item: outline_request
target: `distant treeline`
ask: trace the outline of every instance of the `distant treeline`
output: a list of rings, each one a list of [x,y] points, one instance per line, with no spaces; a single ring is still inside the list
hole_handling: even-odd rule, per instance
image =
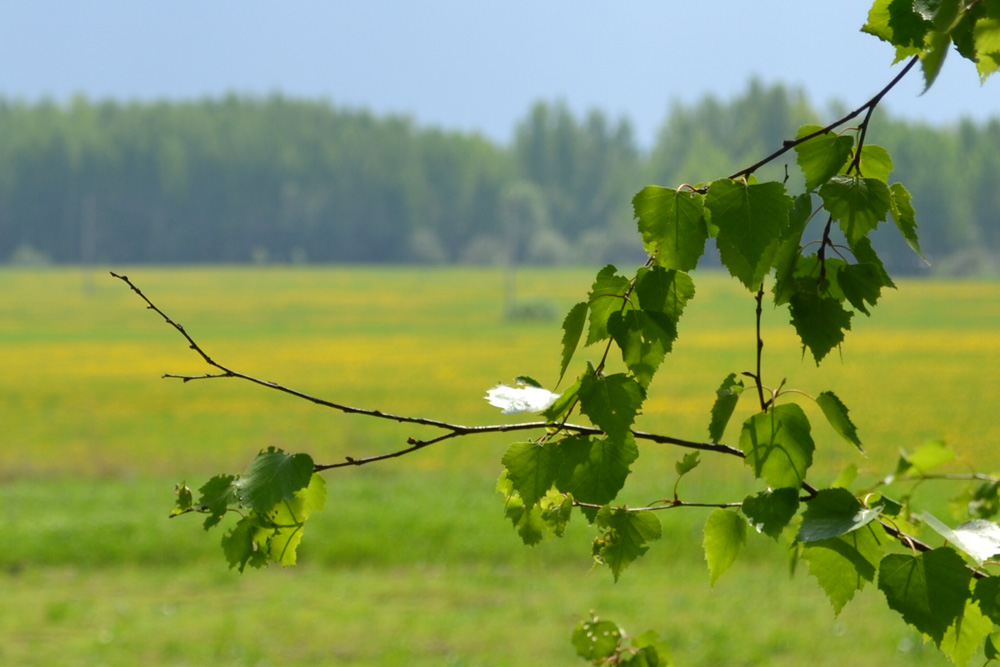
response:
[[[799,92],[752,83],[743,95],[727,103],[708,98],[693,106],[672,108],[650,152],[638,150],[629,121],[593,111],[579,118],[560,103],[537,103],[518,124],[512,146],[501,146],[478,136],[423,127],[406,117],[382,117],[312,101],[231,97],[188,103],[125,103],[76,100],[68,104],[0,102],[0,261],[78,263],[343,262],[592,263],[642,257],[630,207],[631,196],[645,184],[680,185],[724,176],[774,150],[802,124],[823,120]],[[1000,121],[935,128],[882,118],[868,136],[887,148],[896,161],[893,179],[903,181],[913,194],[925,253],[945,272],[987,271],[1000,253]],[[879,240],[894,271],[920,270],[913,254],[886,229]],[[792,152],[786,159],[792,185],[799,179]]]

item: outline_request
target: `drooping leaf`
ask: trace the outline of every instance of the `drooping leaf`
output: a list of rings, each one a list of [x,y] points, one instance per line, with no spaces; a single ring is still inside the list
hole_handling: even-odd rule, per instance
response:
[[[968,665],[985,638],[989,636],[993,628],[993,622],[981,612],[976,603],[971,599],[966,602],[963,612],[947,630],[940,644],[940,649],[955,665],[962,666]]]
[[[777,539],[795,515],[799,507],[798,488],[785,488],[767,490],[745,498],[742,504],[741,510],[752,527],[758,531],[771,537]]]
[[[771,488],[800,487],[811,464],[814,446],[807,417],[798,405],[789,403],[775,406],[769,411],[755,414],[744,423],[740,439],[740,446],[746,455],[745,462],[754,469],[756,477],[765,479]]]
[[[878,524],[868,524],[859,530],[809,543],[803,547],[801,557],[809,563],[809,570],[826,593],[838,616],[843,608],[866,583],[874,581],[877,567],[882,556],[883,546],[887,541],[884,529]]]
[[[297,549],[304,535],[305,523],[313,512],[322,510],[326,499],[326,483],[322,475],[314,472],[308,486],[296,492],[291,499],[281,501],[268,516],[274,527],[267,540],[267,552],[271,560],[284,566],[292,565],[297,562]]]
[[[838,135],[828,131],[795,146],[797,161],[804,174],[806,183],[806,189],[810,191],[821,185],[834,175],[838,173],[849,157],[854,141],[852,135]],[[819,125],[805,125],[800,128],[796,136],[800,138],[822,129]]]
[[[623,361],[644,390],[648,387],[656,371],[672,348],[672,344],[677,335],[675,322],[662,313],[628,308],[611,314],[608,320],[607,329],[622,352]]]
[[[786,228],[793,200],[787,195],[783,183],[771,182],[759,184],[722,179],[712,182],[704,205],[710,210],[712,222],[718,229],[717,243],[722,261],[733,275],[751,290],[756,290],[774,262],[782,235]]]
[[[580,622],[576,627],[572,635],[572,642],[579,657],[595,662],[608,658],[615,654],[623,634],[620,628],[613,622],[594,618],[590,620]]]
[[[623,442],[630,433],[630,429],[640,409],[645,396],[642,386],[634,379],[622,373],[597,377],[592,372],[583,376],[578,394],[580,401],[580,410],[598,427],[605,431],[612,440]]]
[[[775,305],[784,305],[796,290],[795,277],[798,272],[798,264],[801,258],[802,249],[801,242],[802,235],[812,214],[812,199],[808,192],[795,198],[789,217],[789,224],[782,236],[774,264],[776,269],[776,278],[773,290]]]
[[[870,315],[865,303],[874,306],[881,295],[881,288],[885,286],[880,272],[877,266],[865,263],[859,264],[845,264],[839,267],[837,274],[837,282],[840,289],[849,303],[856,309],[866,315]]]
[[[564,332],[562,340],[562,357],[560,369],[559,382],[561,382],[578,345],[585,325],[589,307],[585,301],[573,306],[565,317],[562,326]]]
[[[247,516],[243,517],[233,528],[223,535],[221,542],[224,554],[231,568],[237,568],[241,574],[244,570],[246,565],[256,568],[260,568],[268,564],[268,554],[265,542],[266,534],[261,523],[261,517],[254,512],[250,512]]]
[[[940,30],[934,30],[927,32],[924,49],[920,54],[921,67],[924,75],[925,84],[923,92],[927,91],[932,86],[940,72],[951,44],[950,33]]]
[[[947,629],[963,613],[966,601],[970,596],[969,588],[971,573],[965,566],[961,557],[953,550],[946,546],[915,556],[904,554],[889,554],[882,559],[879,569],[878,587],[884,594],[891,609],[900,613],[905,621],[933,639],[936,645],[940,646]]]
[[[884,265],[879,257],[872,247],[871,242],[868,238],[861,238],[853,245],[851,249],[859,264],[869,264],[875,267],[880,274],[883,286],[895,288],[894,284],[884,267]]]
[[[801,542],[813,542],[845,534],[858,529],[875,520],[881,511],[881,507],[866,508],[848,491],[842,488],[822,489],[807,505],[797,537]]]
[[[909,246],[924,260],[917,233],[917,227],[914,210],[911,201],[911,195],[902,183],[894,183],[890,186],[891,204],[890,212],[897,227]]]
[[[703,544],[707,563],[710,571],[711,583],[714,587],[715,580],[734,563],[746,541],[746,522],[737,512],[721,508],[715,510],[709,515],[704,528],[704,539]]]
[[[963,523],[953,529],[936,518],[929,511],[924,511],[921,515],[926,524],[958,549],[970,556],[980,566],[987,560],[1000,553],[1000,526],[993,522],[981,519],[974,519]]]
[[[817,365],[835,347],[844,341],[844,332],[851,329],[851,320],[853,313],[844,309],[843,305],[836,299],[821,296],[815,292],[801,291],[792,295],[789,304],[791,320],[804,346],[809,348]]]
[[[824,391],[816,399],[817,404],[819,405],[831,426],[842,437],[863,453],[864,448],[857,434],[856,427],[850,419],[848,409],[838,397],[831,391]]]
[[[624,657],[621,663],[622,667],[668,667],[673,664],[671,651],[668,643],[660,638],[655,631],[650,630],[632,639],[631,646],[639,650],[631,656]]]
[[[986,639],[984,650],[985,657],[989,660],[993,661],[1000,660],[1000,635],[1000,631],[990,634]]]
[[[720,386],[716,391],[716,398],[711,411],[711,421],[709,427],[710,440],[714,443],[719,443],[744,389],[743,379],[738,379],[734,372],[725,378]]]
[[[513,387],[503,384],[499,384],[488,390],[485,398],[492,405],[502,409],[502,414],[515,414],[527,412],[539,413],[548,409],[560,396],[539,386],[525,386]]]
[[[572,496],[562,494],[554,490],[550,490],[541,500],[539,504],[541,511],[541,518],[551,533],[558,537],[562,537],[570,519],[574,505]]]
[[[981,81],[985,82],[986,78],[997,71],[1000,66],[1000,16],[979,18],[975,23],[973,30],[973,39],[976,55],[978,59],[977,66]]]
[[[314,466],[312,458],[304,453],[289,455],[278,449],[271,447],[258,454],[244,473],[233,482],[241,503],[259,514],[263,514],[270,510],[282,500],[291,498],[294,493],[308,485],[312,476]]]
[[[592,438],[577,436],[565,438],[559,442],[561,462],[556,485],[560,492],[572,495],[578,501],[602,505],[612,501],[622,488],[630,471],[629,466],[638,458],[638,450],[633,437],[629,434],[623,443],[617,443],[607,438]]]
[[[624,296],[630,285],[630,280],[618,274],[616,268],[612,265],[607,265],[598,274],[588,296],[589,312],[589,329],[586,344],[589,345],[608,338],[607,323],[609,316],[614,312],[620,311],[624,305]]]
[[[994,576],[977,580],[974,587],[972,597],[977,603],[981,611],[995,623],[1000,624],[1000,577]]]
[[[570,410],[576,403],[578,399],[578,394],[582,379],[582,376],[571,385],[545,410],[541,414],[548,422],[553,423],[561,420],[567,417]]]
[[[231,504],[238,503],[236,488],[233,483],[236,478],[232,475],[217,475],[209,480],[199,489],[200,495],[198,506],[207,509],[210,513],[204,523],[205,531],[219,523]]]
[[[600,538],[600,546],[595,555],[601,562],[609,566],[616,582],[624,569],[648,550],[647,543],[659,539],[661,535],[661,524],[654,512],[648,510],[636,512],[605,507],[596,514],[595,524],[606,531]]]
[[[824,207],[838,222],[849,243],[853,247],[858,240],[867,236],[881,221],[885,220],[891,206],[891,194],[885,181],[853,175],[849,176],[839,175],[831,178],[820,188],[819,193],[824,203]]]
[[[687,188],[674,190],[657,186],[647,186],[635,196],[632,203],[645,249],[662,268],[686,271],[694,269],[703,253],[708,232],[703,216],[704,196]]]
[[[547,526],[542,517],[542,509],[538,504],[526,508],[524,501],[514,489],[506,470],[499,477],[496,490],[503,495],[505,500],[504,511],[505,517],[510,520],[516,531],[526,546],[534,546],[543,540],[546,536]]]
[[[667,270],[657,266],[640,268],[637,273],[635,292],[639,306],[644,311],[661,313],[668,317],[676,325],[680,318],[686,305],[695,296],[695,284],[688,274],[673,270]]]
[[[555,482],[560,464],[558,445],[547,441],[542,443],[524,442],[510,444],[501,461],[514,488],[528,507],[535,505],[545,495]]]

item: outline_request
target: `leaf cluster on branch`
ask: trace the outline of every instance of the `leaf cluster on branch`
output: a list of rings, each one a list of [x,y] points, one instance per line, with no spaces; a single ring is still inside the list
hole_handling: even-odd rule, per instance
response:
[[[862,440],[844,401],[831,391],[810,392],[768,381],[760,322],[765,297],[787,309],[791,325],[817,365],[844,342],[856,314],[868,315],[893,283],[871,243],[870,234],[882,224],[892,224],[918,255],[920,251],[914,208],[904,185],[889,182],[893,161],[886,150],[867,141],[873,110],[898,81],[919,63],[930,87],[950,46],[974,62],[984,78],[1000,67],[1000,2],[876,0],[864,29],[895,45],[898,58],[911,58],[897,76],[871,100],[826,127],[804,126],[771,155],[722,179],[675,187],[647,186],[632,201],[648,261],[629,275],[610,265],[598,271],[588,294],[565,316],[559,363],[560,380],[573,378],[558,395],[523,375],[515,387],[494,387],[487,398],[506,413],[539,412],[543,419],[515,424],[471,426],[359,408],[323,399],[231,369],[208,355],[183,327],[160,310],[128,277],[117,274],[168,324],[176,329],[214,372],[180,379],[238,378],[347,413],[427,427],[440,433],[385,454],[330,463],[272,449],[260,453],[242,475],[216,475],[195,493],[180,483],[174,515],[196,512],[206,515],[205,529],[218,525],[229,512],[240,516],[221,541],[231,568],[294,563],[307,518],[324,504],[323,472],[407,455],[449,439],[496,432],[534,434],[510,445],[501,460],[504,469],[497,486],[506,516],[527,546],[562,534],[577,514],[594,528],[591,556],[617,579],[661,537],[662,510],[710,507],[702,542],[712,584],[732,566],[751,534],[786,542],[795,562],[804,562],[838,613],[869,583],[883,592],[887,605],[958,664],[965,664],[985,639],[986,658],[997,658],[1000,580],[990,575],[1000,548],[1000,528],[992,520],[1000,510],[1000,478],[981,474],[941,475],[934,470],[955,456],[942,443],[930,443],[901,457],[894,471],[867,488],[852,490],[858,470],[852,466],[826,489],[808,481],[816,449],[812,420],[821,416],[831,431],[861,453]],[[708,440],[700,442],[635,429],[653,379],[676,340],[686,305],[697,293],[690,273],[713,241],[727,270],[746,288],[748,310],[757,316],[751,370],[736,370],[721,381],[708,416]],[[595,618],[581,622],[571,638],[580,656],[597,664],[640,665],[669,664],[669,647],[652,633],[630,639],[615,623]],[[680,495],[681,478],[703,463],[702,456],[739,457],[762,488],[747,497],[691,500]],[[663,495],[637,508],[615,503],[640,455],[640,442],[687,449]],[[886,494],[889,484],[921,484],[954,479],[969,485],[961,498],[968,520],[953,528],[916,506],[912,492],[896,498]],[[789,193],[785,181],[758,182],[754,172],[792,150],[804,176],[805,192]],[[736,407],[749,392],[754,411],[741,425],[737,447],[720,442]],[[580,346],[594,348],[597,360],[568,375]],[[920,533],[942,543],[937,548],[919,538]]]

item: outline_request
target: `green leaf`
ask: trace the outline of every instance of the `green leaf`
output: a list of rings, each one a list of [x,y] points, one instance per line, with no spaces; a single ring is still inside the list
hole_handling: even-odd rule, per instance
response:
[[[880,524],[870,524],[857,531],[809,543],[803,547],[801,557],[809,563],[809,571],[826,593],[837,616],[857,592],[862,590],[865,583],[874,581],[876,571],[887,537]]]
[[[832,298],[822,297],[814,292],[797,292],[791,297],[789,305],[791,320],[804,346],[809,348],[817,365],[835,347],[842,343],[845,331],[851,328],[850,322],[853,313],[844,309],[840,302]]]
[[[551,533],[558,537],[562,537],[570,519],[574,505],[572,496],[561,494],[554,490],[550,490],[541,500],[539,504],[541,511],[541,518]]]
[[[870,314],[865,304],[875,305],[881,295],[881,289],[885,284],[879,268],[872,264],[864,263],[862,264],[841,264],[837,272],[837,284],[847,300],[853,307],[866,315]]]
[[[210,513],[204,524],[205,531],[219,523],[228,510],[230,505],[238,503],[237,490],[233,483],[236,478],[232,475],[217,475],[209,480],[199,489],[200,497],[197,504],[201,508],[207,509]]]
[[[560,369],[559,382],[561,382],[578,345],[581,337],[588,312],[588,305],[585,301],[573,306],[565,318],[562,325],[564,333],[562,340],[562,359]]]
[[[756,477],[765,479],[768,485],[773,488],[790,487],[799,488],[811,463],[814,446],[807,417],[796,403],[773,406],[769,412],[761,412],[751,417],[744,423],[740,439],[740,445],[746,455],[745,462],[754,469]]]
[[[985,638],[989,636],[993,628],[993,622],[982,613],[974,601],[968,599],[962,614],[947,630],[941,642],[940,649],[955,665],[964,666],[968,664]]]
[[[665,640],[661,640],[655,631],[650,630],[632,639],[631,646],[640,650],[631,657],[623,658],[622,667],[666,667],[673,664],[669,645]]]
[[[895,183],[890,186],[891,203],[890,212],[897,227],[909,246],[922,258],[926,260],[922,252],[917,235],[917,225],[915,219],[915,212],[912,206],[910,192],[900,183]]]
[[[620,442],[630,435],[630,429],[640,409],[645,396],[645,391],[637,381],[624,374],[616,374],[599,377],[591,373],[582,377],[579,395],[581,412],[587,416],[594,425],[606,432],[611,439]]]
[[[569,387],[545,410],[541,414],[548,422],[553,423],[561,420],[568,416],[569,411],[577,403],[579,389],[581,384],[582,376]]]
[[[305,528],[304,524],[313,512],[321,510],[325,504],[327,492],[324,478],[318,473],[314,473],[308,486],[296,492],[291,499],[282,501],[267,515],[273,524],[273,531],[267,539],[267,552],[271,560],[284,566],[292,565],[297,562],[297,549],[304,535]]]
[[[885,269],[881,260],[872,248],[870,240],[866,237],[856,242],[851,249],[855,256],[859,264],[869,264],[875,266],[881,276],[882,284],[887,287],[895,288],[895,286]]]
[[[786,192],[783,184],[776,182],[753,184],[721,178],[711,184],[705,203],[711,214],[712,224],[718,228],[717,243],[722,261],[733,275],[751,290],[756,290],[773,264],[782,235],[786,228],[793,202]]]
[[[662,268],[686,271],[694,269],[703,253],[708,231],[703,216],[704,196],[687,188],[674,190],[657,186],[647,186],[633,198],[633,206],[645,249]]]
[[[842,488],[822,489],[807,505],[797,537],[801,542],[813,542],[845,534],[858,529],[875,520],[880,513],[882,507],[866,508],[848,491]]]
[[[716,391],[716,398],[711,411],[711,421],[709,427],[710,440],[714,443],[719,443],[744,389],[743,379],[738,379],[734,372],[725,378],[720,386]]]
[[[695,469],[700,464],[699,451],[687,453],[683,456],[682,460],[675,463],[675,470],[680,478]]]
[[[719,508],[715,510],[709,515],[704,528],[704,540],[703,545],[713,587],[715,582],[735,561],[746,541],[746,521],[734,511]]]
[[[776,269],[776,279],[773,291],[775,305],[782,305],[788,302],[791,296],[796,290],[796,283],[795,278],[802,251],[801,242],[802,235],[812,214],[812,200],[810,194],[806,193],[795,198],[792,210],[789,216],[789,223],[782,237],[774,264]]]
[[[987,77],[997,71],[1000,61],[1000,17],[984,17],[976,21],[973,30],[973,40],[978,61],[977,66],[981,81],[985,82]]]
[[[931,26],[930,22],[925,20],[913,10],[912,0],[876,0],[869,13],[868,21],[862,29],[862,31],[880,38],[896,47],[895,63],[907,57],[920,53],[923,47],[925,35]]]
[[[243,505],[251,508],[259,514],[263,514],[270,510],[282,500],[291,498],[294,493],[309,484],[314,466],[312,458],[306,454],[289,455],[278,449],[271,447],[258,455],[243,474],[233,482],[240,500]]]
[[[576,627],[572,635],[572,642],[579,656],[587,660],[596,662],[608,658],[616,653],[620,641],[622,637],[622,630],[614,623],[606,620],[602,621],[595,617],[587,621],[581,621]]]
[[[925,47],[920,55],[921,67],[924,75],[925,85],[923,91],[924,93],[932,86],[940,72],[951,43],[951,38],[948,32],[937,30],[931,30],[925,37]]]
[[[756,529],[759,533],[763,533],[775,539],[779,537],[782,531],[790,522],[797,512],[799,504],[798,488],[785,488],[767,490],[745,498],[742,504],[741,510],[746,517],[750,525]]]
[[[854,482],[857,477],[858,473],[857,465],[852,463],[845,467],[838,476],[831,484],[831,488],[847,488],[850,484]]]
[[[1000,577],[994,576],[977,580],[974,587],[972,597],[978,605],[981,611],[995,623],[1000,625]]]
[[[963,523],[954,529],[941,522],[928,511],[924,511],[921,516],[925,523],[955,547],[968,555],[980,566],[995,555],[1000,553],[1000,526],[993,522],[981,519],[974,519]]]
[[[221,541],[224,554],[231,568],[237,568],[241,574],[244,570],[246,565],[257,568],[267,565],[268,557],[265,544],[266,534],[262,526],[261,517],[254,512],[250,512],[247,516],[243,517],[234,527],[223,536]]]
[[[555,482],[560,463],[559,452],[556,444],[549,442],[539,443],[524,442],[511,444],[501,460],[507,471],[508,476],[514,488],[527,506],[534,506],[545,495]]]
[[[900,613],[905,621],[933,639],[936,645],[940,646],[947,629],[964,612],[966,600],[970,597],[969,588],[971,573],[965,566],[961,557],[952,549],[943,547],[915,556],[900,554],[889,554],[882,559],[879,570],[878,587],[885,595],[890,608]]]
[[[191,490],[184,481],[175,486],[174,492],[177,497],[175,504],[170,516],[174,516],[185,513],[193,509],[193,495]]]
[[[824,207],[838,222],[852,248],[858,240],[867,236],[881,221],[885,220],[891,206],[891,196],[888,186],[884,181],[873,178],[865,178],[857,175],[849,176],[838,175],[833,177],[820,188],[819,193],[824,203]]]
[[[647,543],[659,539],[661,535],[661,524],[654,512],[648,510],[636,512],[605,507],[597,513],[595,521],[598,527],[605,529],[604,535],[599,538],[600,546],[595,555],[599,561],[609,566],[616,581],[625,568],[648,550]]]
[[[608,265],[599,272],[588,296],[589,312],[589,330],[586,344],[590,345],[598,341],[607,339],[609,335],[607,328],[607,322],[611,313],[622,310],[624,303],[623,297],[628,290],[631,283],[628,279],[616,274],[616,268],[612,265]]]
[[[644,311],[664,314],[676,325],[680,318],[686,305],[695,295],[695,284],[688,274],[672,270],[667,270],[657,266],[640,268],[637,273],[635,292],[639,306]]]
[[[542,517],[542,509],[538,504],[526,509],[523,499],[514,491],[512,483],[505,470],[498,478],[497,491],[505,497],[504,514],[510,521],[526,546],[533,546],[544,539],[548,527]]]
[[[624,311],[611,313],[606,327],[622,353],[623,361],[643,389],[647,388],[658,368],[672,348],[672,344],[677,335],[675,323],[663,313],[645,311],[628,308]]]
[[[955,21],[958,16],[960,0],[913,0],[913,9],[923,18],[931,23],[935,29],[944,31],[948,29]]]
[[[942,441],[938,440],[931,440],[920,446],[912,455],[902,451],[900,460],[895,474],[896,476],[912,474],[925,474],[936,468],[955,459],[955,452]]]
[[[854,143],[853,137],[849,135],[838,135],[828,131],[795,146],[797,161],[804,174],[806,183],[806,190],[811,191],[826,182],[829,178],[838,173],[849,157]],[[805,125],[800,128],[797,134],[797,138],[805,136],[822,129],[819,125]]]
[[[894,167],[892,160],[887,150],[880,146],[865,144],[861,149],[860,175],[877,180],[887,182],[889,175]]]
[[[832,391],[824,391],[815,400],[823,412],[831,426],[837,433],[863,453],[864,449],[862,443],[858,437],[855,425],[850,421],[848,409]]]
[[[559,444],[562,462],[557,479],[557,487],[560,492],[572,495],[577,501],[602,505],[612,501],[622,488],[630,471],[629,466],[638,458],[638,449],[630,433],[624,443],[617,443],[609,439],[577,436],[564,438]]]

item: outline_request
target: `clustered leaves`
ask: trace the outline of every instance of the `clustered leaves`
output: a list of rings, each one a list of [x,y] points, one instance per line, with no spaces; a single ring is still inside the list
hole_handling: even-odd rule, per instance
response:
[[[732,567],[752,534],[787,542],[794,563],[804,562],[838,614],[869,583],[877,587],[893,610],[958,664],[965,664],[982,643],[988,660],[1000,657],[1000,579],[986,575],[1000,551],[1000,477],[968,474],[969,486],[951,504],[963,521],[956,527],[912,507],[912,493],[893,499],[883,492],[937,478],[933,471],[956,457],[944,443],[930,442],[911,453],[903,451],[894,472],[864,489],[851,490],[860,473],[853,463],[826,489],[807,481],[816,450],[834,435],[862,454],[863,442],[844,402],[830,390],[813,394],[764,383],[760,320],[767,286],[775,308],[787,308],[789,321],[817,365],[843,343],[857,313],[868,316],[893,283],[872,244],[871,233],[889,221],[919,256],[921,252],[910,194],[902,184],[890,181],[894,163],[886,150],[865,140],[872,111],[894,82],[862,108],[830,127],[803,126],[784,149],[793,149],[804,180],[804,192],[789,193],[785,182],[758,182],[751,169],[704,184],[643,188],[632,201],[648,262],[630,275],[609,264],[598,272],[585,299],[570,309],[562,324],[559,384],[583,346],[594,354],[560,395],[528,377],[518,377],[518,389],[501,385],[489,391],[488,400],[508,413],[531,411],[542,413],[541,436],[509,445],[497,487],[504,500],[504,513],[527,546],[562,535],[577,509],[595,532],[591,553],[596,564],[608,567],[616,580],[662,536],[658,510],[687,506],[710,507],[702,537],[711,585]],[[691,276],[711,239],[729,273],[746,288],[757,318],[755,370],[731,373],[721,381],[708,415],[708,443],[660,439],[690,449],[676,464],[672,492],[636,508],[617,502],[640,452],[638,443],[650,436],[634,430],[653,382],[677,338],[680,320],[696,289]],[[325,501],[325,486],[310,457],[271,449],[261,452],[242,475],[217,475],[201,487],[198,501],[187,486],[178,484],[175,514],[203,512],[207,531],[232,511],[241,517],[223,536],[222,546],[231,568],[294,563],[306,520]],[[864,30],[894,45],[897,59],[917,57],[930,87],[952,45],[986,77],[1000,68],[1000,0],[875,0]],[[579,623],[571,638],[579,656],[600,665],[667,665],[671,660],[667,645],[650,632],[631,639],[613,622],[593,618]],[[702,463],[701,452],[742,457],[760,489],[737,502],[688,501],[680,496],[680,481]],[[738,447],[722,445],[730,421],[747,394],[757,398],[739,428]],[[830,427],[813,431],[809,414],[821,415]],[[858,127],[841,127],[864,110],[868,112]],[[569,421],[576,412],[592,426],[579,426]],[[942,544],[936,548],[917,538],[922,535]]]

